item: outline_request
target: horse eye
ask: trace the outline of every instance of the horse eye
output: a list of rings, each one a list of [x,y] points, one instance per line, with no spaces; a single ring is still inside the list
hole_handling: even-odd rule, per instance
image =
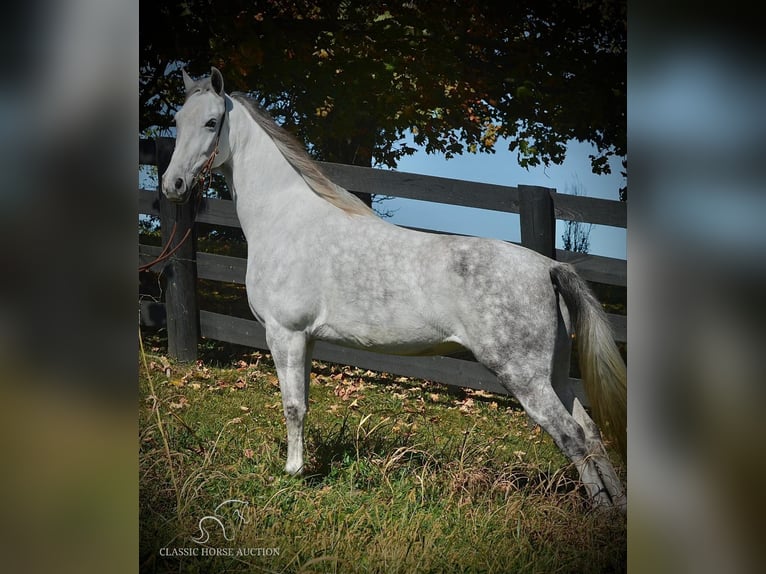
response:
[[[216,119],[210,119],[205,125],[205,127],[211,128],[215,128],[217,123]]]

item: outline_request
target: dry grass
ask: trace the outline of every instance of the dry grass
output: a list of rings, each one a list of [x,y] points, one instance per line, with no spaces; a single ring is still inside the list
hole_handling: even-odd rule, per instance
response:
[[[282,471],[286,453],[285,432],[275,372],[267,354],[253,353],[221,369],[199,363],[191,367],[172,364],[159,354],[148,355],[141,379],[140,436],[141,565],[144,572],[621,572],[626,568],[626,523],[623,515],[590,509],[572,471],[547,436],[529,422],[513,400],[470,392],[457,392],[432,384],[315,363],[306,439],[307,475],[301,479],[289,478]],[[248,503],[237,516],[225,508],[217,514],[228,530],[226,541],[220,527],[209,528],[210,540],[201,546],[191,540],[200,533],[200,519],[213,514],[217,504],[234,499]],[[215,552],[231,550],[234,556],[163,556],[185,548]],[[239,549],[260,549],[269,556],[236,556]]]

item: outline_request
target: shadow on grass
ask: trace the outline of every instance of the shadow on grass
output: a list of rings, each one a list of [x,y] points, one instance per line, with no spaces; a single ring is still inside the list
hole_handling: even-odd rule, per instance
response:
[[[590,506],[586,490],[577,478],[574,467],[555,469],[543,467],[533,462],[509,465],[502,463],[496,465],[484,458],[476,459],[466,451],[444,448],[431,452],[426,451],[414,435],[402,437],[386,432],[389,424],[376,427],[364,437],[357,436],[358,421],[347,415],[328,432],[316,427],[310,429],[307,436],[309,458],[306,466],[303,481],[308,487],[317,488],[349,481],[355,489],[372,490],[384,483],[391,484],[401,479],[408,480],[413,476],[427,476],[435,489],[441,489],[445,496],[457,495],[459,499],[466,502],[474,500],[518,494],[560,501],[566,499],[579,510],[586,511]]]
[[[307,453],[311,453],[305,469],[305,481],[310,486],[322,486],[329,480],[334,481],[345,472],[363,481],[372,475],[372,461],[383,457],[401,447],[401,439],[379,431],[391,425],[384,425],[370,431],[360,430],[362,424],[352,419],[351,412],[347,414],[327,432],[319,427],[310,427],[307,434]],[[365,436],[360,436],[360,432]]]

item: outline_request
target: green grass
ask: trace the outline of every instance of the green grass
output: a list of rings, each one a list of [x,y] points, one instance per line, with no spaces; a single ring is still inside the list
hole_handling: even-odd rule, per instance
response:
[[[457,391],[435,384],[314,362],[310,408],[306,426],[306,475],[300,479],[285,476],[286,438],[277,379],[269,354],[230,351],[223,363],[207,360],[191,366],[174,364],[161,355],[162,345],[149,348],[140,368],[140,503],[142,572],[620,572],[626,570],[626,520],[617,513],[591,510],[573,472],[547,435],[529,421],[513,399],[466,391]],[[247,501],[242,522],[229,513],[223,519],[233,540],[224,540],[220,527],[209,527],[210,539],[203,547],[190,539],[200,534],[199,521],[227,499]],[[216,549],[279,548],[277,556],[160,556],[176,548]]]

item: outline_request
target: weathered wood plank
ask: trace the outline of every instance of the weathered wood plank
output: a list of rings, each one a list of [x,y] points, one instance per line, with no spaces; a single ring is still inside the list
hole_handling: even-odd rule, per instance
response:
[[[220,225],[239,228],[241,227],[233,201],[227,200],[208,198],[203,198],[197,212],[196,221],[216,225]]]
[[[627,286],[627,262],[624,260],[588,254],[584,254],[556,249],[556,260],[571,263],[584,278],[589,281],[621,286]],[[235,223],[236,215],[233,209],[233,205],[229,205],[223,200],[210,200],[221,202],[220,210],[229,214],[212,215],[213,208],[210,215],[198,216],[197,221],[239,227]],[[140,190],[138,194],[139,202],[139,213],[150,215],[159,215],[157,192]],[[407,227],[411,229],[429,233],[449,235],[451,233],[420,228]],[[220,208],[216,207],[216,211]]]
[[[627,286],[627,261],[620,259],[611,258],[600,256],[579,253],[556,249],[556,260],[572,264],[580,275],[586,280],[596,282],[620,286]]]
[[[519,212],[519,194],[517,188],[476,182],[471,182],[446,178],[354,166],[324,162],[318,163],[331,180],[348,190],[417,200],[515,213]]]
[[[521,242],[523,246],[542,254],[550,258],[555,258],[555,220],[553,216],[554,209],[552,195],[556,194],[554,190],[538,186],[519,186],[520,198],[520,222]]]
[[[568,380],[570,385],[573,390],[575,397],[579,399],[580,403],[586,408],[590,408],[590,403],[587,394],[586,394],[582,380],[580,379],[570,377]]]
[[[556,261],[570,262],[585,280],[620,286],[627,286],[627,264],[626,260],[594,255],[578,253],[556,249]],[[415,231],[443,235],[457,235],[467,237],[467,235],[408,226],[401,226]],[[521,245],[520,243],[507,241],[516,245]]]
[[[200,321],[201,333],[203,337],[265,350],[268,350],[264,328],[257,321],[239,318],[203,310],[200,310]]]
[[[314,359],[347,365],[351,365],[364,369],[435,381],[454,386],[464,387],[502,394],[508,394],[491,372],[478,363],[445,357],[403,357],[373,353],[356,349],[346,348],[320,341],[315,344]],[[200,311],[201,333],[205,337],[267,350],[264,328],[255,321],[231,317],[206,311]]]
[[[242,258],[221,255],[202,252],[197,252],[197,266],[198,276],[203,279],[227,282],[238,284],[244,284],[246,271],[246,260]],[[616,340],[622,342],[627,341],[627,319],[624,315],[607,314]],[[139,264],[144,264],[151,261],[160,254],[161,247],[139,244]],[[159,271],[163,264],[159,264],[155,270]]]
[[[197,252],[197,257],[198,273],[200,278],[209,280],[220,281],[244,285],[245,280],[247,260],[243,258],[201,252]]]
[[[151,262],[160,255],[162,248],[158,246],[148,245],[139,243],[139,266],[147,264]],[[166,262],[160,262],[150,269],[155,272],[158,272],[162,269]]]
[[[338,184],[352,191],[390,196],[515,213],[519,213],[519,188],[515,187],[416,174],[326,162],[318,162],[326,174]],[[557,194],[553,197],[556,217],[563,220],[572,220],[627,228],[627,204],[623,202],[565,194]],[[139,164],[155,165],[156,142],[152,139],[139,139]],[[227,213],[227,221],[232,221]],[[227,226],[232,223],[220,223]]]
[[[565,194],[554,194],[555,214],[557,219],[577,221],[588,223],[600,224],[623,228],[627,228],[627,203],[610,200]]]
[[[214,225],[218,225],[241,228],[236,212],[233,201],[208,198],[204,198],[200,203],[196,216],[195,221]],[[159,192],[143,189],[138,189],[138,202],[139,214],[159,216]]]
[[[352,366],[374,371],[427,380],[462,388],[469,388],[504,395],[509,394],[493,374],[479,363],[447,357],[406,357],[381,354],[343,347],[319,341],[315,346],[313,359]],[[255,321],[231,317],[201,310],[200,317],[202,336],[242,345],[250,346],[268,351],[264,328]],[[580,379],[569,379],[579,399],[587,406],[587,401]]]
[[[246,271],[246,259],[209,253],[198,251],[196,255],[198,278],[240,284],[244,284]],[[143,265],[155,259],[161,252],[161,248],[157,246],[139,244],[139,265]],[[155,272],[161,271],[166,262],[158,264],[153,268]]]
[[[156,165],[157,160],[156,155],[156,141],[153,139],[139,139],[139,164],[146,165]]]
[[[627,317],[624,315],[606,314],[611,326],[615,340],[619,342],[627,342]]]
[[[143,189],[139,189],[138,196],[138,202],[139,214],[156,216],[160,216],[158,191],[154,191]]]
[[[427,357],[403,357],[380,354],[342,347],[322,342],[316,342],[314,357],[319,360],[355,366],[365,369],[438,382],[452,386],[482,390],[498,394],[508,394],[492,373],[479,363],[441,356]]]
[[[508,394],[492,373],[479,363],[447,357],[404,357],[392,355],[386,355],[346,348],[322,342],[316,342],[313,358],[317,360],[353,366],[374,371],[427,380],[462,388],[469,388],[504,395]],[[268,351],[264,328],[256,321],[228,316],[203,310],[200,314],[200,329],[203,337],[251,347]],[[145,326],[162,326],[164,322],[164,304],[144,301],[141,304],[141,324]],[[570,383],[583,404],[588,404],[580,379],[569,378]]]

